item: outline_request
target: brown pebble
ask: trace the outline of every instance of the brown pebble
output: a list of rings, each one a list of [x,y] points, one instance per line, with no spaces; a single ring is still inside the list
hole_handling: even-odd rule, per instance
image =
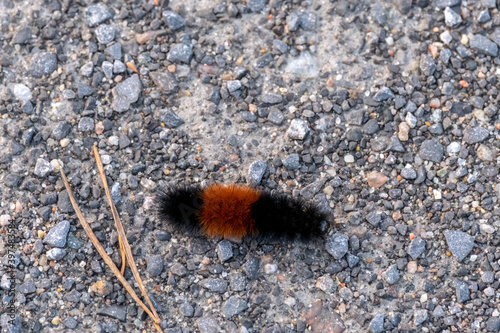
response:
[[[439,108],[441,105],[440,100],[437,98],[432,98],[429,104],[430,107],[433,108]]]
[[[437,46],[434,44],[429,44],[428,49],[428,50],[432,57],[432,58],[436,59],[439,54]]]
[[[102,281],[100,280],[90,286],[90,290],[97,295],[102,296],[103,296],[110,294],[113,290],[113,284],[107,281]]]
[[[136,36],[136,40],[138,44],[143,45],[141,44],[145,44],[152,40],[155,36],[156,34],[152,31],[148,31],[146,32],[141,34],[137,34]]]
[[[378,188],[382,187],[388,180],[387,176],[381,172],[377,171],[372,171],[374,172],[370,172],[367,176],[368,185],[371,187]]]

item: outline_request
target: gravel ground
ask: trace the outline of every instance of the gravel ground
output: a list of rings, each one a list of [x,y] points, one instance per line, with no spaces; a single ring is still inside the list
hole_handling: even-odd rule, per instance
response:
[[[29,2],[3,0],[0,4],[0,220],[1,332],[153,332],[152,324],[104,264],[78,222],[62,182],[52,165],[57,158],[63,163],[83,213],[114,262],[120,265],[117,237],[91,150],[97,144],[138,266],[162,320],[163,332],[500,332],[500,257],[498,159],[500,121],[498,111],[500,16],[495,0],[408,0],[386,1],[350,0],[228,0],[142,1],[36,0]],[[239,243],[193,237],[171,230],[167,224],[156,220],[151,209],[156,189],[173,184],[245,183],[313,201],[332,216],[321,239],[311,244],[264,243],[250,238]]]

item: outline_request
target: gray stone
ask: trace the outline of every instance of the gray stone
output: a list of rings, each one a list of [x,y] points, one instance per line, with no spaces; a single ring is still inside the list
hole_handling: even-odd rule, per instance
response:
[[[70,134],[71,130],[71,126],[67,123],[63,121],[62,121],[58,123],[56,127],[52,133],[55,139],[60,140],[66,137]]]
[[[464,281],[458,279],[454,282],[457,300],[460,303],[464,303],[470,300],[470,292],[468,283]]]
[[[460,262],[471,252],[474,246],[474,237],[466,233],[459,231],[445,230],[444,234],[449,248],[454,257]]]
[[[127,312],[126,307],[117,305],[110,305],[112,306],[105,307],[97,310],[97,314],[100,315],[106,316],[117,319],[123,322],[127,321],[126,320],[126,316]]]
[[[113,78],[113,64],[107,61],[104,61],[101,66],[101,68],[103,72],[106,77],[106,78],[111,79]]]
[[[396,265],[391,265],[387,270],[382,273],[382,275],[385,281],[391,285],[392,285],[398,282],[400,278],[400,275]]]
[[[243,272],[248,276],[248,278],[252,280],[257,278],[260,265],[260,260],[257,258],[253,257],[248,260],[245,263],[242,268]]]
[[[76,97],[76,93],[73,90],[69,89],[64,89],[63,94],[63,98],[67,100],[71,100],[75,98]]]
[[[76,290],[72,290],[64,296],[64,300],[70,302],[75,303],[79,302],[82,296],[82,294]]]
[[[309,126],[307,121],[300,119],[293,119],[289,127],[286,132],[289,138],[293,140],[303,140],[306,136],[309,131]]]
[[[323,186],[325,184],[326,180],[325,178],[321,178],[303,187],[300,191],[301,196],[306,200],[312,200],[314,196],[318,193]]]
[[[387,15],[384,9],[380,4],[376,3],[373,4],[371,11],[371,15],[374,21],[380,25],[384,25],[387,21]]]
[[[300,26],[305,30],[308,31],[312,31],[316,30],[317,24],[317,17],[316,13],[307,11],[300,14],[299,19]]]
[[[182,17],[176,13],[166,10],[168,11],[163,11],[163,18],[168,27],[173,30],[177,30],[182,28],[186,23],[183,17]]]
[[[78,125],[78,130],[81,132],[89,132],[94,130],[94,119],[89,117],[82,117],[79,122]]]
[[[174,93],[176,92],[178,88],[178,84],[177,80],[173,74],[167,71],[163,72],[150,72],[149,75],[152,80],[162,93],[169,95]]]
[[[396,152],[405,152],[405,148],[404,147],[397,136],[395,135],[393,135],[390,139],[389,145],[388,146],[388,150]]]
[[[331,255],[336,259],[340,259],[347,253],[348,249],[348,240],[349,240],[348,236],[342,234],[336,233],[327,239],[325,246],[328,253]]]
[[[61,248],[65,247],[68,233],[70,228],[70,224],[69,221],[65,220],[59,223],[49,231],[47,235],[44,239],[43,242],[54,247],[58,247]]]
[[[58,201],[57,205],[61,213],[72,213],[73,211],[73,207],[69,198],[69,196],[66,190],[64,190],[60,192],[58,196]]]
[[[232,243],[227,240],[223,240],[217,244],[216,251],[220,262],[222,263],[228,260],[233,257],[233,250]]]
[[[387,87],[382,87],[374,96],[374,100],[378,101],[378,102],[389,99],[390,98],[394,98],[395,96],[391,90]]]
[[[30,39],[32,34],[32,30],[31,26],[23,26],[19,28],[18,28],[13,38],[12,39],[12,44],[26,44]]]
[[[427,160],[429,160],[438,163],[442,160],[443,156],[443,151],[444,153],[443,147],[439,141],[439,140],[435,139],[431,139],[429,140],[425,140],[421,145],[419,151],[419,155],[422,159]]]
[[[369,328],[370,332],[375,333],[381,333],[385,331],[384,328],[384,323],[385,315],[383,314],[376,314],[369,324]]]
[[[366,219],[371,225],[375,226],[379,226],[378,225],[382,219],[381,214],[376,211],[371,211],[366,215]]]
[[[67,244],[69,248],[77,250],[84,246],[84,242],[78,238],[74,236],[74,234],[73,233],[69,233],[67,239]]]
[[[428,311],[424,309],[416,309],[414,313],[414,322],[415,326],[418,326],[424,323],[428,318]]]
[[[57,69],[58,64],[56,54],[49,52],[44,53],[36,53],[32,58],[29,72],[30,72],[31,76],[38,78],[41,78],[42,76],[49,75]]]
[[[454,27],[462,23],[462,19],[461,16],[452,9],[450,7],[446,7],[444,11],[445,20],[445,24],[449,27]]]
[[[187,272],[187,270],[185,266],[180,263],[175,263],[170,269],[171,273],[177,276],[182,277],[186,276]]]
[[[434,309],[433,313],[433,317],[436,318],[440,318],[445,316],[446,315],[441,305],[439,305]]]
[[[114,100],[113,103],[113,110],[119,112],[123,112],[129,110],[130,104],[134,103],[138,100],[142,90],[142,83],[138,75],[135,74],[116,86],[112,91]]]
[[[495,281],[494,272],[490,271],[484,271],[482,272],[481,273],[481,278],[482,282],[487,283],[493,283]]]
[[[179,310],[183,316],[188,317],[193,317],[194,313],[194,307],[189,304],[190,303],[184,302],[179,308]]]
[[[249,9],[253,12],[257,12],[261,11],[265,7],[267,0],[247,0],[247,5]]]
[[[433,75],[433,74],[436,69],[436,64],[432,57],[429,55],[425,54],[421,56],[420,63],[420,68],[423,74],[427,76],[429,76]]]
[[[490,10],[484,10],[480,12],[477,17],[477,21],[480,23],[484,23],[489,21],[491,18],[489,11]]]
[[[240,89],[242,85],[240,80],[229,80],[231,81],[227,81],[227,88],[230,93],[232,93]]]
[[[415,260],[425,251],[426,241],[419,237],[415,237],[411,242],[407,250],[407,253]]]
[[[80,75],[83,76],[89,77],[91,76],[93,71],[94,71],[94,65],[91,60],[89,62],[82,66],[82,68],[80,68]]]
[[[478,34],[477,35],[473,35],[471,39],[470,38],[469,46],[474,50],[480,53],[495,57],[497,56],[498,52],[498,47],[496,44],[486,37]]]
[[[283,54],[287,53],[288,49],[288,44],[278,39],[274,39],[273,41],[273,45],[276,50]]]
[[[222,330],[220,326],[216,320],[210,317],[204,317],[203,318],[199,318],[196,322],[200,333],[220,333]]]
[[[267,163],[259,160],[252,163],[249,167],[247,175],[247,182],[248,184],[253,186],[258,185],[261,181],[267,169]]]
[[[164,110],[160,110],[159,114],[160,116],[160,120],[169,128],[176,128],[184,124],[185,123],[183,119],[169,109],[162,109]]]
[[[379,131],[379,127],[377,119],[369,119],[363,126],[363,131],[365,134],[372,135]]]
[[[71,317],[68,317],[63,320],[63,324],[66,328],[71,329],[75,329],[77,327],[78,323],[79,322],[75,319]]]
[[[248,308],[248,306],[246,302],[239,297],[237,296],[232,296],[223,304],[222,308],[222,312],[225,318],[230,318],[234,316],[239,314]]]
[[[356,266],[359,263],[360,259],[360,258],[356,256],[349,253],[348,255],[347,253],[347,261],[350,268],[352,268]]]
[[[42,178],[54,171],[54,169],[50,162],[49,162],[42,158],[38,158],[35,166],[34,173],[37,176]]]
[[[93,92],[93,88],[88,85],[82,82],[79,82],[78,85],[78,96],[81,100],[82,99],[87,96],[90,96]]]
[[[417,178],[417,173],[413,168],[409,167],[406,167],[401,170],[401,176],[405,179],[409,180],[413,180]]]
[[[98,3],[97,5],[93,5],[88,7],[85,13],[85,18],[88,26],[91,27],[96,26],[110,18],[111,18],[111,12],[109,8],[104,4],[102,3]]]
[[[234,273],[230,275],[230,286],[231,290],[236,292],[239,291],[243,291],[246,289],[247,285],[247,281],[245,277],[241,274],[237,273]]]
[[[299,28],[300,24],[300,17],[298,13],[296,12],[291,12],[286,18],[286,23],[289,30],[293,32],[294,31],[295,31]]]
[[[219,293],[221,294],[226,292],[227,290],[227,284],[224,280],[212,278],[206,278],[208,279],[201,280],[199,283],[202,287],[207,289],[211,291],[212,292]]]
[[[147,272],[148,272],[150,276],[158,276],[162,273],[164,264],[162,255],[153,255],[151,256],[147,256],[146,258]]]
[[[122,57],[122,53],[121,44],[118,42],[115,43],[105,48],[104,53],[110,56],[114,59],[116,60],[120,60]]]
[[[463,139],[469,144],[474,144],[482,142],[486,140],[489,136],[489,131],[482,127],[479,126],[475,127],[469,127],[464,130],[464,134]]]
[[[243,111],[241,114],[242,119],[248,122],[255,122],[257,119],[258,118],[256,114],[248,111]]]
[[[300,168],[300,158],[299,154],[295,153],[288,155],[282,162],[285,167],[286,168],[290,170],[296,170]]]
[[[494,333],[500,332],[500,318],[491,316],[486,322],[486,328],[487,332],[496,332]]]
[[[171,47],[169,52],[167,56],[167,59],[172,62],[178,63],[180,62],[185,63],[189,63],[191,59],[192,55],[192,49],[191,47],[187,45],[182,43],[177,43],[179,44],[173,44]]]
[[[435,0],[433,3],[434,6],[440,9],[443,9],[447,7],[452,7],[457,6],[461,4],[461,0]]]
[[[285,118],[285,117],[281,111],[278,108],[272,107],[267,118],[268,120],[276,125],[280,125],[284,122]]]
[[[116,28],[112,26],[105,24],[101,24],[96,28],[95,33],[98,41],[102,44],[107,44],[113,41],[115,37],[116,32]]]
[[[282,102],[283,100],[283,99],[282,95],[277,93],[270,92],[265,94],[262,97],[262,102],[268,104],[277,104]]]
[[[198,238],[191,238],[189,244],[189,251],[193,254],[204,254],[210,250],[211,250],[211,246],[209,242],[205,239],[196,237]]]
[[[490,39],[495,43],[500,46],[500,28],[496,28],[489,36]]]
[[[31,294],[36,292],[36,287],[34,281],[31,279],[30,279],[19,286],[19,291],[24,294]]]
[[[496,2],[498,1],[494,0],[481,0],[481,5],[486,8],[496,8]]]
[[[56,261],[62,259],[66,254],[67,253],[66,250],[59,248],[54,248],[46,252],[46,254],[48,259]]]
[[[123,62],[119,60],[115,60],[113,64],[113,72],[116,74],[122,73],[126,71],[126,66]]]

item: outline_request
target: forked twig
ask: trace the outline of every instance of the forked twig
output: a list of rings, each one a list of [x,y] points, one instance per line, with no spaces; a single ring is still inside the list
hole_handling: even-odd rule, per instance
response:
[[[145,296],[153,311],[150,311],[146,305],[141,301],[130,285],[108,255],[105,250],[96,237],[90,226],[85,219],[74,198],[68,181],[61,165],[59,164],[60,168],[59,168],[63,182],[65,186],[72,205],[79,220],[86,233],[106,264],[122,284],[127,291],[136,302],[149,316],[158,332],[163,332],[159,326],[160,320],[147,295]],[[127,239],[123,236],[123,244],[128,245]],[[136,278],[136,279],[140,287],[142,284],[142,280]],[[128,258],[129,264],[134,262],[132,257]],[[144,286],[142,286],[141,290],[145,295]],[[106,191],[108,187],[105,185]],[[128,247],[124,246],[125,249]],[[130,247],[128,249],[130,252]]]

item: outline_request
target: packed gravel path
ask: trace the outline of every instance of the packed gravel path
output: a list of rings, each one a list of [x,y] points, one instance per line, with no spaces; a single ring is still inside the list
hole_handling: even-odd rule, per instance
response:
[[[499,134],[500,14],[495,0],[307,0],[142,0],[138,1],[46,0],[1,0],[0,5],[0,324],[4,332],[154,332],[151,321],[129,296],[95,250],[76,217],[59,174],[54,169],[58,159],[63,165],[83,213],[114,262],[120,267],[117,235],[91,150],[96,144],[102,157],[113,199],[120,213],[141,274],[158,311],[164,333],[204,332],[500,332]],[[154,216],[154,197],[158,189],[179,184],[209,185],[215,182],[246,184],[312,201],[329,215],[322,238],[309,244],[264,241],[250,238],[238,242],[203,238],[178,232]],[[124,277],[134,280],[128,268]]]

